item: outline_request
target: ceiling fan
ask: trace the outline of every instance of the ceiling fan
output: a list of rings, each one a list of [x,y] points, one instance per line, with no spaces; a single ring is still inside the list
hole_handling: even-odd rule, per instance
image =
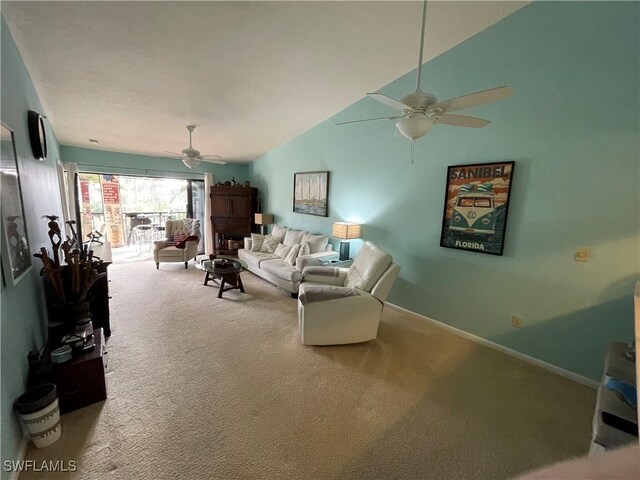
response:
[[[413,142],[423,136],[437,123],[454,126],[480,128],[486,126],[491,121],[474,117],[448,113],[493,102],[508,97],[512,94],[511,88],[504,86],[488,89],[438,102],[437,98],[433,94],[424,92],[420,89],[423,54],[427,0],[423,4],[420,44],[417,70],[416,91],[405,96],[400,101],[379,92],[366,94],[377,101],[392,108],[400,110],[401,115],[372,118],[338,123],[335,125],[341,125],[379,120],[396,120],[395,125],[398,131]]]
[[[201,155],[199,151],[192,147],[192,133],[195,128],[194,124],[193,125],[185,126],[189,133],[189,147],[184,149],[179,153],[167,151],[165,152],[176,156],[182,161],[184,165],[191,169],[196,168],[201,162],[205,162],[223,165],[228,162],[221,161],[222,157],[215,155]]]

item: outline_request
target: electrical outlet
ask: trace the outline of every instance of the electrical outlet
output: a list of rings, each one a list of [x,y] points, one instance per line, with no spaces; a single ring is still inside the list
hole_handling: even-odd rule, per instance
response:
[[[524,317],[514,314],[513,313],[511,321],[511,325],[515,328],[522,328],[524,321]]]

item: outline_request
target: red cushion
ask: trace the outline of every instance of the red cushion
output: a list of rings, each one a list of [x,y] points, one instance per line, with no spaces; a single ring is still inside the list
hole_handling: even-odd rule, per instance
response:
[[[185,248],[187,242],[192,241],[199,241],[199,237],[197,236],[188,236],[176,244],[176,248],[183,249]]]

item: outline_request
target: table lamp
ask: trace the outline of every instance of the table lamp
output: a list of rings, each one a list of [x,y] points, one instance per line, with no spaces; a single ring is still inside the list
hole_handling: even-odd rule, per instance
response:
[[[260,233],[264,236],[266,233],[266,226],[274,223],[274,216],[271,214],[259,213],[255,213],[254,220],[255,224],[260,225]]]
[[[337,238],[341,238],[340,247],[340,252],[339,261],[349,260],[349,254],[350,244],[348,240],[359,238],[361,230],[361,225],[356,223],[344,222],[334,222],[332,230],[332,235]]]

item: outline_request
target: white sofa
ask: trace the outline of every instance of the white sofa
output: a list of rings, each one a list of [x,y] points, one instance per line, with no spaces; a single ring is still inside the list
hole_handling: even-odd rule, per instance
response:
[[[391,255],[368,240],[363,245],[350,268],[314,267],[305,268],[299,292],[298,303],[299,332],[304,345],[332,345],[364,342],[376,339],[384,303],[400,271],[400,266],[393,262]]]
[[[319,259],[336,257],[337,253],[332,248],[327,235],[327,242],[320,251],[298,256],[295,260],[295,265],[291,265],[281,258],[273,253],[251,251],[253,245],[251,238],[244,238],[244,249],[237,250],[239,259],[245,262],[249,271],[290,292],[293,298],[297,297],[303,269],[308,266],[315,266],[320,265]],[[282,243],[289,246],[295,245],[299,239],[309,234],[308,232],[290,229],[286,229]]]

